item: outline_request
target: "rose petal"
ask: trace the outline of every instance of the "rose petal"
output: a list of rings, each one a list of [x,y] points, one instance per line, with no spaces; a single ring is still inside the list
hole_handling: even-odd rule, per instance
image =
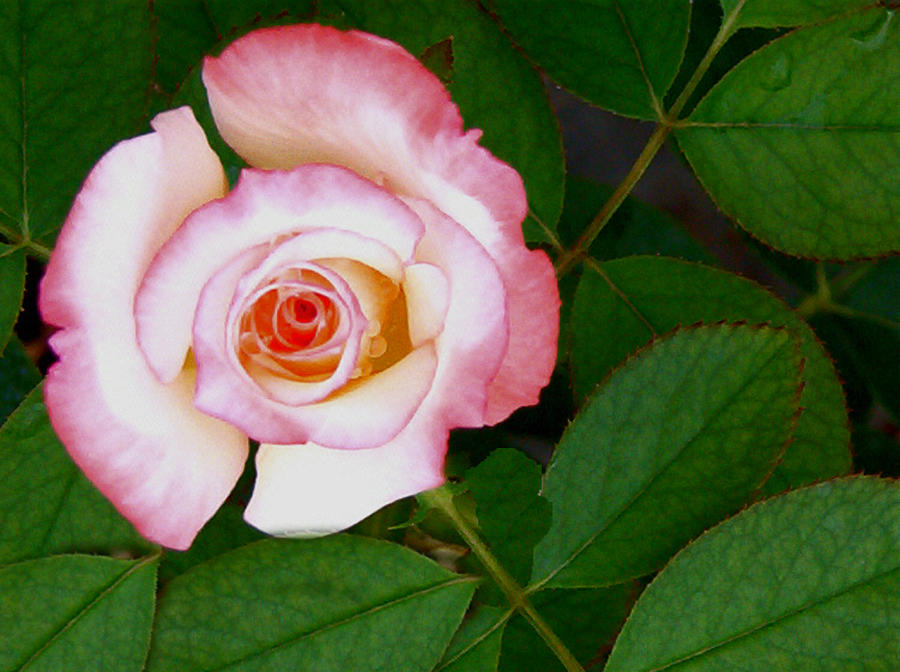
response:
[[[271,404],[291,408],[318,401],[346,384],[353,372],[359,355],[360,341],[367,324],[349,287],[340,277],[326,269],[318,269],[343,299],[346,306],[349,333],[341,360],[333,374],[326,380],[315,382],[288,380],[261,371],[251,379],[239,360],[235,343],[230,337],[240,320],[244,296],[252,292],[272,268],[267,262],[274,256],[277,263],[283,260],[277,255],[286,247],[296,247],[296,239],[290,239],[270,253],[267,245],[256,246],[239,255],[211,278],[204,288],[198,304],[193,327],[193,347],[198,369],[196,404],[205,412],[240,427],[255,440],[267,435],[269,420],[249,412],[254,406]],[[294,422],[279,428],[279,436],[305,436],[306,429]],[[284,440],[266,439],[280,443]]]
[[[441,269],[431,264],[417,263],[407,267],[403,283],[403,290],[407,300],[409,333],[412,346],[416,347],[437,337],[443,329],[450,298],[449,284]]]
[[[51,345],[60,358],[47,375],[44,392],[51,421],[63,444],[87,476],[147,538],[170,547],[184,549],[222,502],[241,473],[247,450],[247,437],[235,429],[196,410],[191,402],[192,372],[184,370],[171,385],[161,385],[149,370],[136,340],[133,305],[140,279],[154,254],[189,211],[222,194],[226,185],[222,169],[188,107],[158,115],[153,122],[156,132],[117,144],[93,169],[78,196],[57,243],[41,285],[40,306],[44,320],[63,329],[51,338]]]
[[[205,59],[203,73],[213,115],[223,138],[254,167],[285,168],[312,161],[345,165],[396,192],[429,200],[463,225],[485,245],[498,238],[522,243],[521,222],[527,210],[524,187],[517,173],[477,144],[481,131],[464,132],[461,117],[442,83],[410,54],[393,42],[355,31],[342,32],[330,27],[308,24],[257,30],[235,41],[218,57]]]
[[[426,420],[431,416],[426,412],[385,445],[365,450],[347,451],[331,449],[315,444],[281,446],[262,444],[256,457],[257,480],[244,517],[252,525],[270,534],[285,536],[318,536],[346,529],[387,504],[407,496],[439,486],[443,482],[442,465],[448,431]]]
[[[502,421],[518,408],[538,403],[540,391],[549,381],[556,362],[560,301],[553,265],[543,251],[528,251],[525,247],[511,246],[506,253],[500,255],[497,264],[507,291],[507,308],[510,325],[510,339],[505,358],[490,388],[485,424],[492,425]]]
[[[407,199],[408,204],[419,214],[426,226],[426,234],[417,248],[416,260],[441,268],[449,287],[449,301],[442,331],[436,339],[439,365],[431,395],[438,399],[447,427],[478,427],[483,425],[489,386],[495,377],[507,350],[509,332],[504,285],[494,261],[468,231],[427,202]]]
[[[242,429],[256,441],[282,444],[315,442],[346,449],[367,448],[384,443],[394,437],[408,421],[428,391],[437,365],[434,347],[430,345],[414,350],[390,368],[357,381],[352,381],[323,401],[295,406],[278,399],[298,400],[307,388],[325,389],[322,383],[305,383],[279,379],[275,376],[265,380],[269,394],[243,375],[229,355],[225,325],[237,284],[246,272],[259,264],[267,252],[267,246],[258,246],[245,252],[213,276],[204,289],[197,309],[193,340],[198,366],[198,377],[195,399],[197,407]]]
[[[404,262],[410,258],[423,230],[422,224],[415,215],[391,194],[350,171],[336,166],[305,165],[288,172],[269,172],[249,169],[243,171],[236,187],[225,199],[211,203],[193,213],[160,252],[147,273],[137,298],[136,310],[140,343],[160,380],[168,380],[177,373],[190,346],[193,318],[203,285],[216,271],[241,252],[259,244],[276,242],[281,236],[323,228],[343,230],[377,240],[390,249]]]

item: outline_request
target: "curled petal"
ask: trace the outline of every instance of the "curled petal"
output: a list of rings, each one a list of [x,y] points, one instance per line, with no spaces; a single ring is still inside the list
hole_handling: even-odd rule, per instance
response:
[[[63,329],[52,337],[51,345],[60,359],[49,371],[44,390],[50,419],[63,444],[88,477],[147,538],[172,548],[185,548],[228,494],[242,470],[247,451],[247,438],[241,432],[196,410],[191,402],[192,371],[181,371],[169,386],[160,384],[147,365],[136,339],[133,306],[140,279],[155,253],[188,212],[224,193],[225,181],[222,169],[188,107],[158,115],[152,122],[156,132],[117,144],[93,169],[78,196],[57,243],[41,285],[40,307],[44,320]]]
[[[436,400],[434,407],[442,409],[439,421],[450,427],[478,427],[483,425],[489,387],[499,369],[510,338],[504,285],[494,260],[466,229],[426,202],[407,199],[426,224],[426,233],[417,249],[416,260],[440,268],[447,281],[449,298],[442,330],[436,341],[439,365],[430,397]]]
[[[244,170],[236,187],[225,199],[210,203],[194,212],[162,249],[147,272],[135,307],[140,342],[154,371],[164,381],[178,374],[191,342],[192,323],[203,286],[212,275],[240,253],[257,245],[274,243],[286,236],[324,228],[337,229],[371,238],[373,234],[402,261],[409,261],[423,230],[423,224],[404,204],[386,191],[346,169],[328,165],[303,165],[289,171]]]
[[[431,264],[417,263],[407,267],[403,283],[404,292],[407,299],[409,330],[411,342],[414,347],[437,337],[443,329],[450,298],[449,293],[449,284],[441,269]]]

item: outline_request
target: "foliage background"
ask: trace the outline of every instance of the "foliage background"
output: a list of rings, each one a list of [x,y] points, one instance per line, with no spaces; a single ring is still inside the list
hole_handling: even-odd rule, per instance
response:
[[[275,669],[472,670],[889,670],[900,660],[900,382],[900,209],[900,31],[896,3],[867,0],[682,0],[634,1],[392,0],[116,0],[4,0],[0,5],[0,411],[0,603],[0,670],[254,670]],[[564,306],[558,371],[538,407],[521,411],[498,428],[454,433],[447,466],[452,486],[385,508],[346,534],[315,541],[266,540],[240,520],[253,481],[252,464],[225,505],[186,553],[167,552],[143,541],[82,476],[52,434],[41,399],[40,377],[51,359],[34,305],[35,286],[72,198],[90,167],[115,141],[144,132],[155,111],[191,104],[234,181],[242,163],[215,134],[199,77],[199,61],[254,27],[311,20],[367,30],[399,41],[447,83],[469,126],[484,129],[484,144],[523,173],[532,207],[523,231],[557,261]]]

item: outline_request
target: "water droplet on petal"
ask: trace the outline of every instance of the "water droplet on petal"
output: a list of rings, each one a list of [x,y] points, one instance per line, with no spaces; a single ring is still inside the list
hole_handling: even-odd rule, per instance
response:
[[[383,355],[387,349],[387,342],[385,338],[380,336],[374,336],[371,340],[368,347],[369,356],[373,358],[377,358]]]

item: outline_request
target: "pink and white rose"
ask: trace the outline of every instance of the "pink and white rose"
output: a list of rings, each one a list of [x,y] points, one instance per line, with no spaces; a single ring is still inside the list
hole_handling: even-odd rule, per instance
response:
[[[77,464],[144,536],[168,547],[185,549],[232,489],[248,456],[248,438],[258,441],[257,481],[244,517],[253,525],[271,534],[306,535],[342,530],[391,501],[440,485],[449,428],[494,425],[522,405],[534,404],[555,363],[559,301],[553,270],[545,253],[526,249],[520,229],[527,205],[520,175],[479,146],[480,130],[464,131],[458,111],[441,82],[400,46],[373,35],[310,25],[255,30],[204,63],[203,78],[221,137],[249,164],[230,193],[223,169],[188,107],[161,113],[152,122],[153,132],[115,145],[92,170],[72,207],[41,285],[40,308],[46,321],[61,328],[50,341],[59,358],[48,374],[44,392],[52,424]]]

